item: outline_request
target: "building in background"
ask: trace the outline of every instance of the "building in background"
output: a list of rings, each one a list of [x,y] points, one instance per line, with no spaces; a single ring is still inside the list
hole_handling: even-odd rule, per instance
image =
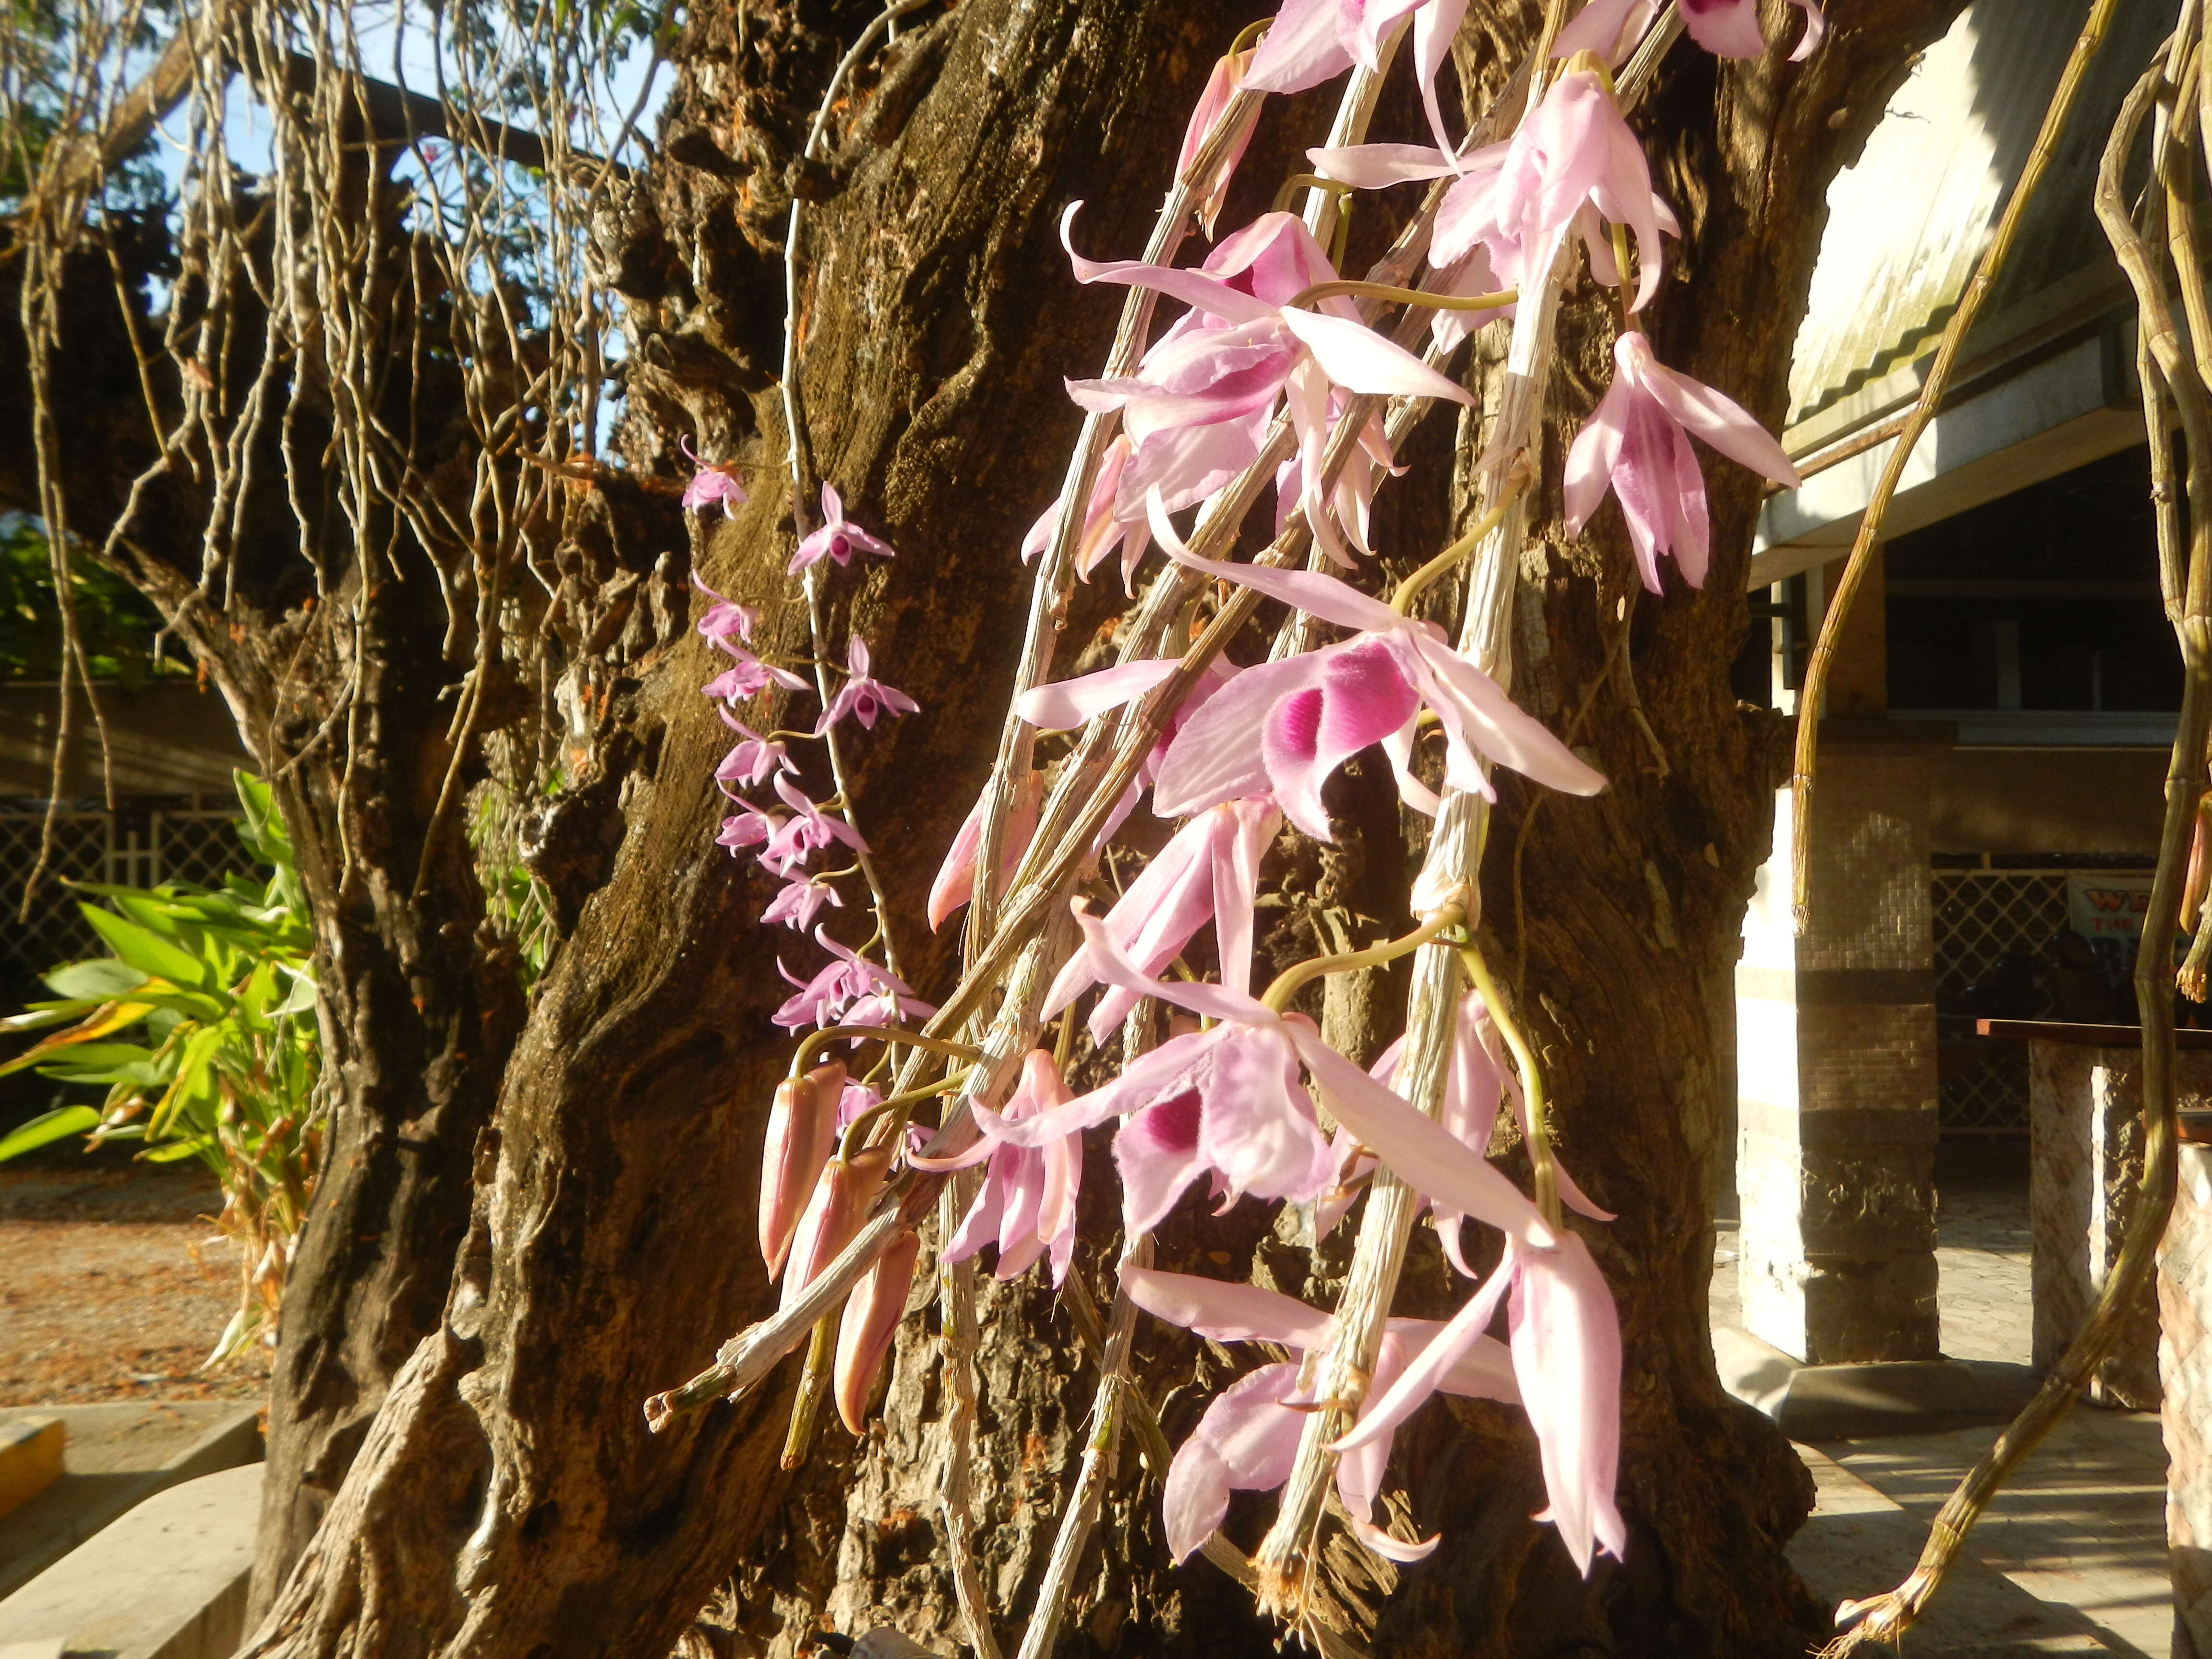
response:
[[[1743,1321],[1751,1332],[1804,1361],[1934,1360],[1939,1354],[1933,1173],[1939,1141],[2026,1136],[2028,1069],[2021,1048],[1974,1036],[1975,1016],[2131,1023],[2130,924],[2153,865],[2181,675],[2160,599],[2131,295],[2094,216],[2091,191],[2112,116],[2166,23],[2139,7],[2123,9],[2002,276],[1967,339],[1942,410],[1915,448],[1833,667],[1812,830],[1813,925],[1801,938],[1791,925],[1788,791],[1748,921],[1737,982],[1738,1162]],[[1764,508],[1750,575],[1755,624],[1737,676],[1740,694],[1796,714],[1796,688],[1843,558],[2033,137],[2087,7],[2086,0],[1976,0],[1899,91],[1858,162],[1835,182],[1808,317],[1795,349],[1786,445],[1805,476]]]

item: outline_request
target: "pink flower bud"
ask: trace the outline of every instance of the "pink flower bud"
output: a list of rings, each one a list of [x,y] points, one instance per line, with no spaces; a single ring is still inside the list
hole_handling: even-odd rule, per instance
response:
[[[833,1372],[834,1392],[839,1414],[846,1427],[857,1437],[862,1432],[872,1388],[902,1317],[916,1267],[920,1240],[912,1230],[902,1230],[850,1292],[841,1324]]]
[[[782,1285],[781,1306],[791,1307],[808,1284],[835,1260],[854,1237],[886,1177],[890,1159],[889,1147],[868,1147],[856,1154],[850,1163],[832,1160],[823,1168],[812,1196],[795,1232]]]
[[[830,1061],[798,1078],[787,1078],[777,1086],[764,1142],[758,1222],[761,1250],[771,1279],[781,1271],[805,1203],[835,1145],[835,1118],[847,1075],[842,1062]]]

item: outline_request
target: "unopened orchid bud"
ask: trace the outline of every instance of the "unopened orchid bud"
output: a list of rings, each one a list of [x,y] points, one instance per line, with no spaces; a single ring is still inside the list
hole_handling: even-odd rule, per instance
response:
[[[857,1153],[850,1162],[833,1160],[823,1168],[794,1235],[782,1286],[781,1306],[791,1307],[805,1286],[843,1250],[858,1231],[889,1172],[890,1148],[871,1146]]]
[[[846,1427],[856,1436],[861,1433],[872,1388],[904,1313],[917,1262],[920,1239],[912,1230],[902,1230],[850,1292],[841,1322],[833,1371],[833,1387],[838,1413]]]
[[[847,1075],[842,1063],[832,1060],[815,1067],[803,1077],[785,1079],[777,1087],[764,1142],[758,1222],[761,1250],[771,1279],[780,1273],[805,1204],[835,1146],[836,1113]]]

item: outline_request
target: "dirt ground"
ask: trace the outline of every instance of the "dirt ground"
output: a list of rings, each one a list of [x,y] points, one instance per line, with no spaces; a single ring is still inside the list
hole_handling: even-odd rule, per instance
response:
[[[197,1165],[154,1166],[103,1157],[96,1162],[50,1153],[0,1170],[0,1405],[75,1404],[139,1399],[259,1399],[267,1392],[267,1358],[257,1353],[210,1374],[198,1370],[236,1307],[238,1284],[230,1244],[216,1236],[209,1220],[222,1206],[213,1178]]]

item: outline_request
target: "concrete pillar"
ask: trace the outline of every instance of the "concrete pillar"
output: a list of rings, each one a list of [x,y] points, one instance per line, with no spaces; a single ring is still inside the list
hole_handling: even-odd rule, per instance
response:
[[[1736,976],[1741,1298],[1744,1327],[1784,1352],[1811,1364],[1936,1359],[1940,1342],[1932,1173],[1938,1122],[1928,834],[1930,769],[1953,735],[1947,726],[1832,722],[1824,729],[1812,840],[1811,930],[1799,938],[1791,917],[1790,795],[1778,791],[1773,853],[1759,874]]]
[[[2033,1234],[2033,1364],[2039,1370],[2056,1363],[2080,1330],[2119,1251],[2139,1194],[2142,1159],[2139,1049],[2032,1040],[2029,1047],[2032,1151],[2030,1204]],[[2115,1348],[2091,1380],[2087,1397],[2096,1404],[2132,1410],[2156,1410],[2160,1405],[2158,1308],[2153,1290],[2146,1285]],[[2179,1055],[2179,1093],[2185,1106],[2198,1104],[2212,1074],[2212,1054],[2187,1050]]]
[[[2179,1182],[2176,1207],[2160,1250],[2159,1297],[2162,1331],[2160,1345],[2164,1437],[2169,1460],[2167,1525],[2175,1611],[2172,1659],[2212,1659],[2212,1146],[2185,1143],[2179,1148]]]

